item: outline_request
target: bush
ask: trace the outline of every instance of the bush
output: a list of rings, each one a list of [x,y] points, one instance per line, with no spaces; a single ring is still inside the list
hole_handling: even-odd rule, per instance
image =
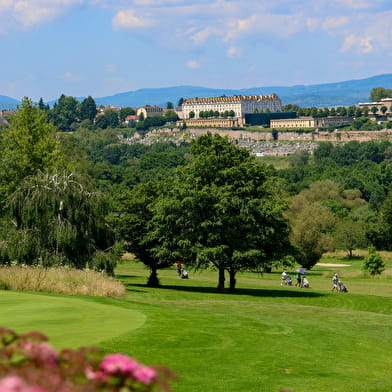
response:
[[[385,269],[385,263],[382,258],[380,254],[376,252],[374,247],[372,245],[368,250],[368,256],[364,259],[363,268],[364,270],[369,272],[372,275],[381,274]]]
[[[47,341],[47,337],[35,331],[20,335],[9,329],[0,328],[0,392],[7,392],[83,392],[107,391],[114,392],[138,392],[171,391],[167,380],[175,378],[173,373],[162,367],[148,367],[134,359],[122,354],[110,354],[105,356],[96,348],[81,348],[75,351],[68,349],[57,352]]]

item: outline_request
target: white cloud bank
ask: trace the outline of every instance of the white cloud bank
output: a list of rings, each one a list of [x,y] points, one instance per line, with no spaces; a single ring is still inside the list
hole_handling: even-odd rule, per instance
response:
[[[257,0],[195,0],[191,2],[183,0],[0,0],[0,32],[8,32],[14,29],[26,29],[56,20],[71,12],[77,12],[80,6],[106,9],[114,30],[128,31],[132,34],[140,34],[145,39],[162,46],[176,50],[192,52],[220,44],[228,57],[240,57],[244,52],[233,48],[241,48],[244,42],[258,42],[263,39],[288,41],[297,35],[316,33],[331,37],[336,40],[336,52],[350,52],[357,55],[364,55],[379,51],[392,52],[392,2],[388,0]]]
[[[17,0],[0,0],[0,31],[6,32],[11,28],[28,29],[39,24],[50,22],[67,13],[75,7],[84,3],[84,0],[27,0],[23,1]]]

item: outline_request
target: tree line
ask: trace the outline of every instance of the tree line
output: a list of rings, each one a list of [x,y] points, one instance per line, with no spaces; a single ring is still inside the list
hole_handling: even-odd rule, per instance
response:
[[[2,128],[0,142],[3,152],[0,162],[0,222],[2,227],[0,242],[0,262],[5,265],[15,262],[33,265],[68,265],[78,268],[90,267],[112,273],[123,249],[132,252],[151,270],[147,284],[159,285],[158,271],[179,260],[184,261],[193,269],[215,268],[218,274],[218,288],[222,290],[228,273],[230,289],[235,290],[237,273],[241,271],[269,271],[273,266],[297,263],[310,269],[326,251],[337,247],[351,252],[354,248],[372,245],[379,249],[390,249],[392,230],[392,196],[390,188],[392,180],[392,144],[388,141],[360,143],[352,142],[340,145],[322,143],[312,156],[302,151],[290,157],[290,168],[279,170],[260,162],[245,149],[239,149],[225,138],[208,133],[189,144],[158,143],[151,146],[121,144],[115,129],[95,129],[80,127],[71,134],[58,132],[58,128],[48,120],[49,111],[25,98],[9,127]]]

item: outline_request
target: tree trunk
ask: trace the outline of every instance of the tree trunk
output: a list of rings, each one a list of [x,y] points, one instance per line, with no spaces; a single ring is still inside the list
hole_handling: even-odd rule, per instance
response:
[[[159,279],[158,278],[157,269],[153,267],[151,267],[151,273],[149,277],[147,282],[147,286],[152,287],[159,287],[160,285]]]
[[[223,291],[224,290],[225,278],[225,272],[224,268],[219,268],[218,271],[219,271],[218,286],[219,287],[217,287],[219,291]]]
[[[349,259],[352,259],[352,253],[353,249],[351,247],[349,250]]]
[[[230,291],[235,291],[236,279],[235,280],[236,271],[234,270],[229,270],[230,280],[230,285],[229,287]]]

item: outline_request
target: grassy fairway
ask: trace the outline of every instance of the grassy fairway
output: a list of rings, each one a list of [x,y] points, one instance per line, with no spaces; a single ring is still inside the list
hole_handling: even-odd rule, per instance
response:
[[[121,300],[35,295],[1,292],[0,324],[26,330],[33,326],[45,332],[55,317],[60,317],[51,327],[59,329],[65,337],[68,331],[84,329],[88,322],[90,333],[104,350],[124,352],[148,364],[162,364],[175,371],[181,380],[173,386],[176,392],[277,392],[281,388],[290,388],[293,392],[326,391],[362,392],[392,391],[392,356],[389,351],[392,344],[392,279],[365,279],[358,271],[358,265],[337,268],[316,267],[309,277],[312,289],[279,286],[280,272],[259,276],[250,273],[239,275],[237,294],[219,294],[215,290],[217,276],[216,272],[191,273],[189,281],[177,279],[175,269],[160,271],[163,288],[153,289],[145,287],[147,272],[141,264],[125,263],[117,269],[118,276],[128,287],[127,296]],[[351,292],[347,294],[331,293],[330,275],[337,270]],[[38,310],[39,316],[29,310],[31,297],[40,298],[46,305]],[[78,313],[89,312],[92,308],[91,320],[79,317]],[[92,343],[81,335],[79,345]],[[56,310],[59,303],[63,307],[61,318]],[[19,324],[11,324],[14,313]],[[18,314],[29,311],[24,320]],[[12,311],[4,312],[8,305]],[[117,325],[115,319],[124,320]],[[50,300],[61,301],[56,304]]]
[[[62,296],[53,296],[1,291],[0,300],[0,325],[13,329],[19,333],[35,330],[43,332],[50,338],[50,342],[58,348],[64,348],[69,347],[76,348],[83,345],[96,345],[101,341],[109,339],[113,336],[117,336],[131,329],[141,327],[145,320],[143,313],[133,310],[110,306],[86,300],[87,299]]]

